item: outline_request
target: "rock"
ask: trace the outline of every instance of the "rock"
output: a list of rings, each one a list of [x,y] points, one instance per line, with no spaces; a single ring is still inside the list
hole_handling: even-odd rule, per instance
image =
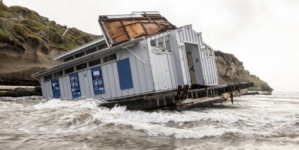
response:
[[[40,88],[37,87],[33,89],[27,88],[17,88],[13,90],[1,93],[0,92],[0,97],[15,97],[30,96],[42,96],[42,94]]]
[[[255,86],[249,89],[249,90],[256,91],[273,91],[273,89],[265,82],[256,76],[251,74],[250,73],[249,71],[244,69],[243,63],[237,59],[234,55],[221,52],[222,51],[215,51],[215,59],[217,67],[218,73],[219,84],[227,84],[243,82],[254,82]]]

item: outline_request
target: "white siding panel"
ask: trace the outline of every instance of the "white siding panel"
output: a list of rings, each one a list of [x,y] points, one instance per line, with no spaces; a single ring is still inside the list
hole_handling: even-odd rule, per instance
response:
[[[44,83],[43,76],[42,77],[41,75],[40,80],[42,91],[42,95],[45,99],[46,95],[45,82]]]
[[[95,97],[93,84],[92,80],[92,76],[90,68],[88,71],[88,83],[90,91],[90,97]]]
[[[84,78],[84,74],[81,70],[81,72],[78,72],[79,80],[81,95],[81,97],[84,98],[86,97],[86,90],[84,85],[84,81],[83,76]]]
[[[101,67],[102,69],[103,78],[104,82],[105,92],[104,94],[100,94],[100,97],[105,98],[111,98],[111,91],[110,87],[109,78],[108,72],[107,65],[105,65]]]
[[[129,54],[129,58],[131,71],[133,83],[134,94],[140,94],[141,92],[140,83],[139,74],[138,76],[139,71],[137,67],[136,63],[143,63],[139,60],[137,60],[136,56],[134,56],[130,51]],[[134,47],[129,47],[129,48],[135,55],[136,49],[139,49],[139,46],[137,45],[132,46]]]
[[[147,64],[145,64],[139,60],[137,58],[136,61],[137,59],[136,65],[138,70],[138,74],[140,85],[140,93],[142,93],[149,92],[147,86],[147,82],[145,70],[145,65]],[[143,55],[144,54],[141,54],[146,52],[143,50],[145,47],[146,46],[142,45],[142,42],[139,42],[139,45],[135,51],[134,51],[137,56],[145,62],[146,62],[143,57]]]
[[[112,64],[113,74],[113,75],[115,83],[115,92],[117,97],[121,97],[122,96],[122,92],[120,88],[119,78],[118,75],[117,65],[118,64],[114,63]]]
[[[58,79],[59,81],[59,85],[61,97],[62,98],[66,97],[65,96],[65,89],[64,91],[65,87],[64,88],[65,85],[63,83],[63,77],[59,77]]]
[[[85,70],[83,73],[84,77],[83,75],[84,84],[86,95],[86,97],[91,97],[92,94],[91,93],[93,90],[91,88],[89,81],[91,81],[91,77],[90,70]]]
[[[111,97],[108,98],[113,98],[117,97],[115,82],[114,74],[113,71],[113,67],[112,63],[110,64],[108,64],[107,67],[107,71],[109,78],[109,85],[110,89],[109,89],[111,93]]]

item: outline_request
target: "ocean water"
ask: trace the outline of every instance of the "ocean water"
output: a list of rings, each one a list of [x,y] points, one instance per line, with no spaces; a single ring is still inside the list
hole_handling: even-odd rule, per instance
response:
[[[59,149],[82,150],[92,150],[96,149],[111,150],[117,149],[122,150],[128,149],[133,150],[147,149],[154,150],[170,150],[174,149],[179,150],[205,150],[212,149],[235,150],[243,149],[250,150],[263,149],[299,150],[299,93],[273,93],[273,95],[253,95],[236,98],[234,105],[229,102],[209,108],[198,108],[180,112],[173,111],[159,110],[146,112],[144,111],[129,111],[124,107],[116,107],[112,109],[97,107],[97,102],[93,99],[86,99],[75,101],[61,100],[55,99],[47,100],[40,97],[4,98],[0,98],[0,149],[8,150],[13,149]]]

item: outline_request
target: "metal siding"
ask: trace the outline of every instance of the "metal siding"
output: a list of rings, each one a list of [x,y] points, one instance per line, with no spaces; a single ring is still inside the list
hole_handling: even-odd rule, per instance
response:
[[[49,81],[51,80],[47,81],[48,94],[48,98],[49,97],[53,98],[53,95],[51,85],[51,81]]]
[[[109,77],[108,72],[107,65],[104,65],[100,68],[102,68],[103,79],[104,83],[105,92],[104,94],[100,94],[100,97],[107,98],[111,98],[111,93],[109,81]]]
[[[141,50],[143,58],[143,60],[147,63],[143,65],[144,68],[147,88],[147,92],[151,92],[154,91],[154,87],[153,70],[151,68],[150,57],[149,53],[151,52],[149,43],[147,42],[150,40],[146,40],[139,42],[141,47],[144,47]]]
[[[67,98],[72,99],[71,89],[70,84],[70,79],[68,75],[66,75],[64,79],[66,81],[64,81],[67,88],[66,90],[65,88],[65,90],[67,94]]]
[[[107,67],[109,79],[109,83],[110,89],[109,89],[111,92],[111,98],[113,98],[117,97],[116,90],[115,80],[117,80],[117,78],[114,78],[113,67],[112,63],[110,64],[108,64]]]
[[[163,65],[165,65],[164,62],[164,56],[166,55],[162,54],[164,55],[159,55],[153,54],[157,57],[154,58],[156,58],[155,62],[156,60],[156,65],[158,73],[159,77],[158,75],[159,85],[159,90],[165,90],[163,89],[167,88],[167,80],[165,76],[165,72],[164,71],[166,70],[166,66]]]
[[[171,80],[171,73],[170,66],[168,60],[168,55],[171,55],[169,54],[165,54],[164,57],[163,62],[164,60],[164,65],[165,69],[164,78],[166,78],[167,84],[166,90],[167,89],[172,89],[173,86],[171,85],[173,84]]]
[[[91,79],[91,77],[90,70],[86,70],[84,71],[83,72],[83,81],[86,94],[86,97],[91,97],[92,94],[91,94],[93,91],[93,89],[91,89],[89,82]]]
[[[181,65],[179,54],[179,49],[178,45],[179,37],[177,31],[174,31],[170,33],[170,45],[172,52],[174,55],[173,60],[176,72],[175,73],[176,77],[177,85],[183,85],[183,81],[182,68],[180,67]]]
[[[62,79],[62,83],[64,88],[62,89],[64,94],[65,95],[61,98],[68,98],[69,99],[70,98],[69,94],[69,90],[68,86],[67,82],[68,84],[67,80],[67,76],[64,76],[60,79]]]
[[[173,70],[171,62],[172,64],[171,59],[170,57],[173,55],[166,55],[166,61],[164,62],[166,62],[168,67],[168,71],[169,79],[168,78],[169,85],[169,89],[173,89],[175,82],[174,84],[173,74]]]
[[[159,88],[158,74],[157,70],[155,66],[156,66],[156,62],[151,60],[154,59],[152,55],[152,50],[150,49],[151,47],[150,43],[150,39],[147,40],[147,41],[149,48],[149,61],[151,65],[152,74],[154,87],[154,90],[158,90]]]
[[[41,75],[40,80],[42,91],[42,96],[45,97],[47,97],[45,95],[46,91],[45,90],[45,83],[43,79],[43,75],[42,77]]]
[[[203,76],[204,84],[207,84],[207,75],[205,70],[206,70],[205,55],[203,49],[202,51],[200,47],[200,51],[199,49],[200,53],[201,63],[203,70],[202,69],[203,73]],[[198,41],[200,45],[201,48],[202,47],[201,36],[198,37]]]
[[[140,93],[142,93],[149,92],[147,88],[147,83],[145,69],[145,65],[149,65],[148,64],[144,59],[142,53],[145,51],[143,51],[145,47],[145,46],[141,44],[141,43],[140,41],[135,49],[134,53],[141,59],[146,63],[147,64],[145,64],[139,60],[137,59],[135,60],[137,60],[136,64],[138,71],[138,75],[140,86]]]
[[[137,63],[144,63],[142,62],[138,59],[131,53],[129,53],[129,56],[130,66],[133,84],[134,94],[140,94],[141,92],[140,82],[139,75],[139,71],[137,65]],[[132,46],[134,47],[129,47],[130,51],[131,50],[135,55],[138,48],[139,50],[139,46],[138,44],[136,45]]]
[[[88,80],[87,80],[90,91],[90,97],[95,97],[93,83],[92,75],[91,71],[91,67],[88,71]]]
[[[64,91],[65,87],[65,86],[63,82],[63,77],[60,77],[58,78],[60,86],[61,98],[64,98],[65,96],[65,89]]]
[[[44,90],[45,88],[44,97],[47,98],[48,98],[48,94],[47,81],[44,81],[43,86]]]
[[[113,75],[113,76],[115,83],[115,92],[117,97],[119,97],[123,96],[122,93],[121,88],[120,90],[120,85],[119,81],[118,76],[117,66],[116,63],[112,63]]]
[[[50,81],[46,81],[45,84],[46,93],[45,94],[47,99],[48,97],[49,99],[50,95],[49,93],[51,92],[51,89],[47,86],[49,86],[48,83]]]
[[[84,83],[84,78],[83,80],[84,76],[84,74],[81,70],[81,72],[78,72],[80,86],[81,96],[83,98],[87,97],[86,96],[86,91]]]
[[[175,65],[174,55],[170,55],[169,59],[169,63],[172,70],[172,72],[171,77],[172,75],[173,88],[177,88],[178,84],[179,86],[178,82],[177,71]]]

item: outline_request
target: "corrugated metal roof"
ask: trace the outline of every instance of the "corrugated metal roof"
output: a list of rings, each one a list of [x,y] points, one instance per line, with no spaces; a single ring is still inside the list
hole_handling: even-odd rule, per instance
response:
[[[54,60],[56,60],[64,57],[68,55],[70,55],[79,51],[87,47],[103,41],[105,41],[104,37],[100,37],[102,38],[97,39],[85,44],[75,48],[75,49],[72,50],[68,52],[55,57]]]

